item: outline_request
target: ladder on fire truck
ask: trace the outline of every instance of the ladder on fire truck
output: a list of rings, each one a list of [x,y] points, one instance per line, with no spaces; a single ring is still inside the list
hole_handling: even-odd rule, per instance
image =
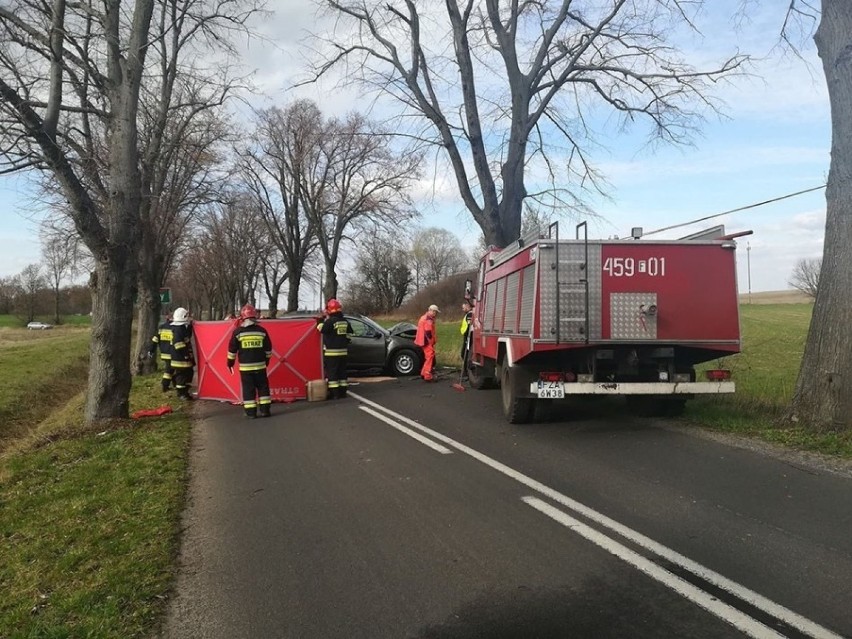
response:
[[[548,238],[554,241],[554,260],[552,264],[555,289],[555,343],[572,342],[580,342],[589,343],[590,335],[589,292],[589,254],[588,229],[586,221],[576,224],[574,250],[563,251],[564,255],[560,255],[559,224],[557,220],[548,226]],[[573,335],[568,335],[570,327],[574,327]],[[563,310],[568,314],[563,317]]]

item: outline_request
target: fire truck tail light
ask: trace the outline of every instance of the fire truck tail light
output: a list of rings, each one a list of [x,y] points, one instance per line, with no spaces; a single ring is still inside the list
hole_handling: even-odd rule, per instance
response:
[[[720,381],[727,380],[731,378],[731,373],[729,370],[719,369],[715,369],[706,371],[706,376],[708,380],[713,381]]]
[[[569,371],[564,374],[564,381],[569,383],[576,382],[577,380],[577,375],[574,373]]]
[[[673,380],[676,383],[687,383],[691,381],[691,377],[689,373],[675,373]]]
[[[562,373],[556,372],[541,372],[539,375],[540,379],[544,381],[548,381],[552,382],[557,381],[562,381],[563,377]]]
[[[592,374],[581,374],[577,375],[577,381],[581,383],[589,383],[594,382],[594,375]]]

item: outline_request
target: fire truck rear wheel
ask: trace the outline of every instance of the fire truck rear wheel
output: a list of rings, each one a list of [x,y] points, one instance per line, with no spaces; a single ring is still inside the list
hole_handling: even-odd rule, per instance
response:
[[[532,418],[534,406],[534,398],[520,397],[520,393],[529,391],[522,388],[525,377],[518,367],[503,365],[501,369],[501,390],[504,416],[509,423],[528,423]]]
[[[468,365],[468,377],[471,387],[477,390],[481,390],[494,388],[494,379],[485,374],[485,368],[481,366]]]

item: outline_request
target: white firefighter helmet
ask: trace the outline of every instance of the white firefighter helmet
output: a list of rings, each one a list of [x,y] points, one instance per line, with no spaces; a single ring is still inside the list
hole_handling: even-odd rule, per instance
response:
[[[176,308],[173,314],[172,323],[177,324],[186,324],[188,320],[189,315],[188,310],[182,307]]]

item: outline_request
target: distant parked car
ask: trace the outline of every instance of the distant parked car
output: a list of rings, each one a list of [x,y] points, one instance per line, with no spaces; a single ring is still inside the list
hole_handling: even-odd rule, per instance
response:
[[[41,322],[34,321],[27,324],[27,330],[43,330],[52,329],[53,325]]]

